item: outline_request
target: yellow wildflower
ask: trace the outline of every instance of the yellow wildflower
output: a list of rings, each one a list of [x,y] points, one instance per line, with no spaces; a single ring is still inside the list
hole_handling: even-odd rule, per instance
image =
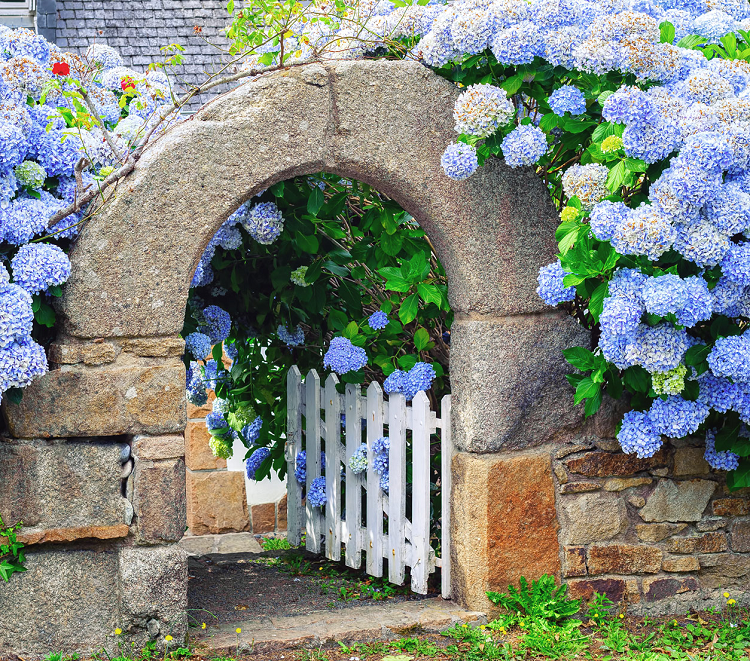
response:
[[[727,601],[727,605],[732,605],[736,604],[736,600],[732,599],[730,599]]]
[[[207,626],[205,622],[203,622],[202,625],[202,629],[205,630]]]
[[[119,636],[120,635],[122,634],[122,630],[120,628],[116,628],[115,630],[115,634]]]
[[[725,592],[724,591],[723,596],[728,599],[730,596],[731,595],[727,592]]]
[[[237,628],[236,631],[237,634],[240,634],[242,630],[240,629],[242,628]]]
[[[619,616],[620,619],[623,619],[624,618],[624,614],[621,613]]]
[[[170,635],[166,635],[165,637],[165,641],[167,642],[171,642],[173,639],[174,638]]]

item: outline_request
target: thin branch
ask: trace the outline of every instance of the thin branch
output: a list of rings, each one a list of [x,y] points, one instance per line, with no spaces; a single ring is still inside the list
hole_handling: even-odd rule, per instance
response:
[[[95,105],[88,92],[84,87],[79,85],[79,90],[89,110],[97,120],[100,126],[100,129],[108,145],[115,156],[118,162],[122,163],[123,159],[117,148],[114,140],[96,111]]]

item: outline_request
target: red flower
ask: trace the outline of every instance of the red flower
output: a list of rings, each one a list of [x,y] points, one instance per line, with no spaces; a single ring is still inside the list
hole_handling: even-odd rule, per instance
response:
[[[60,76],[65,76],[69,75],[70,71],[70,67],[68,63],[64,62],[57,62],[53,64],[52,70],[53,74]]]
[[[128,76],[121,80],[121,87],[123,91],[128,91],[128,89],[135,90],[135,83],[132,78]]]

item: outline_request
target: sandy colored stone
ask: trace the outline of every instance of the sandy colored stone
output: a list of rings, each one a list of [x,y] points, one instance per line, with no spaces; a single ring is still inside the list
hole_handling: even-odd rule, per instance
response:
[[[665,464],[669,458],[666,449],[662,449],[652,457],[641,459],[632,454],[600,452],[591,452],[581,457],[570,459],[565,462],[569,471],[591,477],[623,476],[632,475]]]
[[[586,551],[585,547],[572,547],[566,546],[563,550],[564,557],[563,568],[563,575],[566,577],[573,577],[584,576],[587,574],[586,559]]]
[[[204,419],[213,409],[213,402],[216,398],[215,394],[213,390],[208,390],[206,395],[208,395],[206,404],[199,407],[187,402],[187,419]]]
[[[713,514],[719,516],[745,516],[750,515],[750,500],[737,498],[726,498],[724,499],[717,499],[712,503]]]
[[[454,600],[472,609],[484,610],[490,606],[485,594],[486,589],[506,591],[509,584],[517,584],[521,575],[531,580],[545,574],[559,576],[561,569],[557,534],[558,525],[555,507],[555,491],[550,458],[547,453],[527,455],[481,455],[459,452],[453,457],[452,470],[453,474],[452,525],[452,587]]]
[[[612,478],[607,480],[604,484],[604,489],[607,491],[618,492],[628,488],[641,486],[651,484],[652,479],[647,477],[643,477],[639,478]]]
[[[563,466],[559,464],[555,464],[553,470],[560,484],[566,484],[569,480],[568,474]]]
[[[665,467],[663,468],[655,468],[650,470],[650,472],[653,476],[660,477],[666,477],[669,473],[669,469]]]
[[[613,538],[627,527],[627,513],[625,505],[615,494],[598,492],[567,497],[561,500],[560,507],[562,532],[561,536],[565,543],[571,545],[584,544]]]
[[[275,530],[276,520],[275,522],[276,507],[276,503],[266,503],[252,506],[251,510],[252,530],[254,534],[272,532]]]
[[[288,526],[287,513],[287,496],[286,493],[278,503],[277,508],[277,531],[286,531]]]
[[[585,445],[579,444],[569,445],[569,444],[563,446],[555,452],[555,459],[561,459],[568,456],[568,455],[588,450],[590,449],[590,445]]]
[[[186,473],[183,458],[156,461],[137,461],[134,476],[134,498],[133,503],[137,524],[137,536],[139,540],[151,543],[164,542],[172,542],[180,540],[184,534],[186,522]]]
[[[717,553],[727,550],[727,535],[723,532],[709,532],[699,536],[681,537],[675,537],[668,540],[666,544],[666,548],[669,552],[689,554],[690,553]]]
[[[108,526],[92,526],[69,528],[62,528],[38,530],[22,528],[17,535],[17,540],[28,546],[45,543],[74,541],[84,539],[111,539],[125,537],[129,534],[129,526],[125,523]]]
[[[722,518],[708,517],[696,523],[696,527],[698,531],[703,532],[708,532],[718,530],[726,526],[727,524],[727,520]]]
[[[616,439],[612,438],[600,438],[596,440],[595,444],[598,449],[603,450],[607,452],[616,452],[621,451],[621,447],[619,443]]]
[[[83,363],[87,365],[99,365],[113,362],[117,356],[118,351],[112,344],[104,342],[66,344],[54,343],[50,346],[49,353],[49,362],[55,364],[66,364],[64,365]]]
[[[643,578],[643,590],[645,602],[654,602],[673,597],[677,595],[696,590],[700,587],[695,578],[691,577],[685,578]]]
[[[134,458],[142,460],[156,460],[185,457],[185,440],[183,435],[153,436],[138,435],[134,437],[132,444],[132,451]]]
[[[686,523],[675,524],[669,523],[658,523],[654,524],[638,524],[635,526],[636,534],[641,541],[648,542],[658,542],[682,531],[688,527]]]
[[[688,572],[700,570],[700,564],[697,558],[692,556],[670,556],[663,559],[662,564],[662,569],[667,572],[672,572],[676,573],[681,572]]]
[[[710,589],[725,588],[737,588],[743,590],[747,590],[750,583],[750,555],[744,554],[722,553],[699,555],[699,561],[701,566],[700,579],[702,587]]]
[[[597,482],[569,482],[561,485],[559,488],[560,493],[565,494],[589,492],[598,490],[601,488],[601,484]]]
[[[645,498],[641,496],[636,494],[631,494],[633,495],[628,496],[627,501],[628,503],[637,508],[642,508],[646,502]]]
[[[124,351],[143,357],[157,357],[180,356],[184,353],[184,340],[179,337],[155,337],[153,338],[139,338],[123,340],[122,345]]]
[[[261,544],[251,532],[239,532],[237,533],[228,533],[215,536],[216,544],[216,548],[215,552],[221,554],[244,553],[262,553],[263,551]]]
[[[187,468],[194,471],[199,470],[209,470],[226,468],[227,464],[226,460],[213,455],[212,451],[209,445],[210,435],[204,421],[188,421],[185,430],[185,460]]]
[[[716,487],[716,483],[711,481],[697,479],[680,481],[666,480],[660,480],[655,489],[648,499],[646,504],[640,511],[640,515],[645,522],[657,522],[670,521],[674,522],[689,521],[699,521]]]
[[[710,467],[704,458],[705,448],[701,447],[685,447],[676,449],[674,456],[674,462],[673,473],[675,477],[694,475],[705,475],[710,473]]]
[[[247,507],[243,473],[225,471],[195,472],[187,470],[187,524],[192,533],[198,535],[209,533],[239,532],[250,530],[250,522]]]
[[[750,552],[750,521],[744,520],[746,521],[736,521],[733,526],[731,532],[731,545],[733,551],[738,552],[746,553]]]
[[[24,391],[23,399],[17,404],[6,402],[4,409],[11,435],[21,438],[34,438],[96,436],[109,436],[121,434],[165,434],[181,432],[185,424],[185,369],[180,360],[170,359],[150,367],[138,366],[117,367],[113,365],[96,368],[73,366],[68,371],[54,370],[34,380]]]
[[[662,555],[661,550],[655,547],[618,544],[610,544],[610,545],[594,546],[589,547],[587,553],[587,567],[590,575],[605,574],[633,574],[656,573],[661,569]]]

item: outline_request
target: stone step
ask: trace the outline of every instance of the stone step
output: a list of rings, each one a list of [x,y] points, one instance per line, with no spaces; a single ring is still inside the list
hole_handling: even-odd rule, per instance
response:
[[[438,597],[413,601],[391,602],[343,608],[332,611],[321,611],[295,616],[268,617],[245,622],[226,623],[199,633],[196,643],[199,651],[225,654],[236,653],[265,652],[302,647],[317,647],[339,641],[348,644],[355,642],[369,642],[392,639],[419,632],[436,633],[446,629],[457,623],[480,624],[486,623],[487,619],[484,613],[468,611],[449,601]]]

